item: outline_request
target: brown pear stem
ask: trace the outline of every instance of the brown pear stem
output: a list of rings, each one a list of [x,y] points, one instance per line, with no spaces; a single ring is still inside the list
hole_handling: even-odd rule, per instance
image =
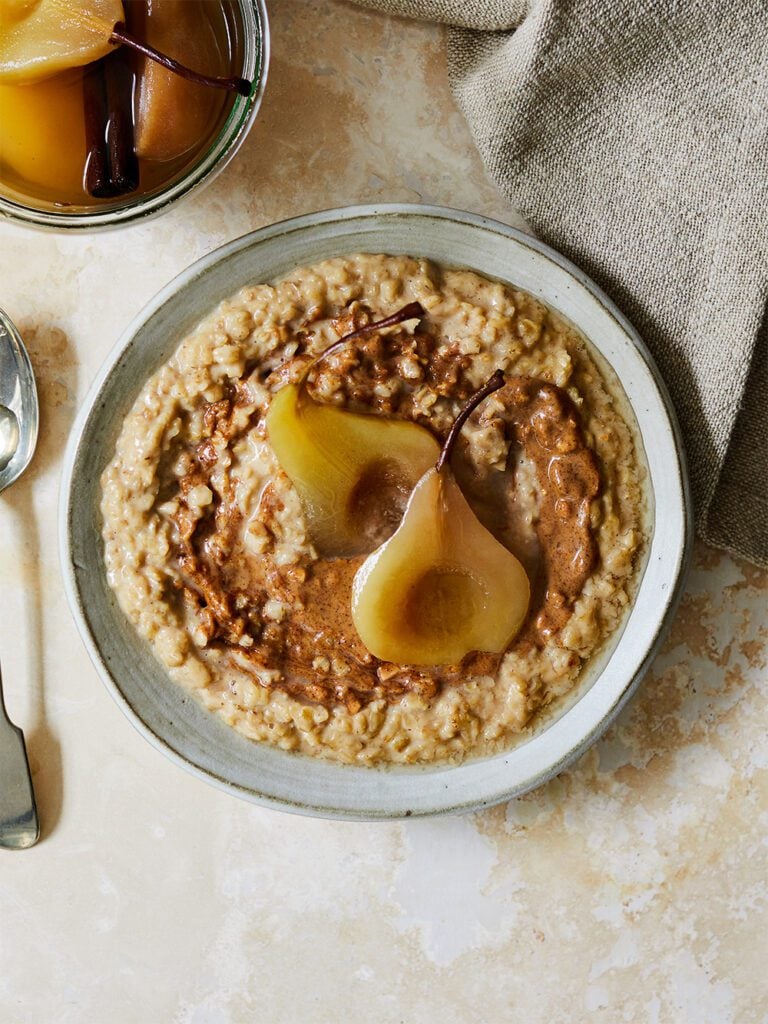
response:
[[[110,41],[116,44],[122,44],[138,52],[183,78],[201,85],[224,89],[238,93],[243,96],[249,96],[252,88],[252,83],[242,77],[236,76],[227,77],[219,76],[210,76],[193,70],[145,43],[138,40],[128,33],[123,22],[118,22],[114,27],[110,36]]]
[[[426,313],[419,302],[411,302],[386,318],[376,321],[357,329],[342,337],[327,348],[307,366],[299,383],[299,394],[300,400],[306,387],[308,375],[312,368],[325,358],[350,342],[378,330],[399,324],[410,319],[423,317]]]
[[[437,471],[440,472],[451,457],[458,436],[465,422],[478,405],[484,401],[488,396],[502,387],[505,383],[504,372],[498,368],[485,384],[469,398],[458,414],[450,430],[441,450],[436,466]]]
[[[425,311],[419,302],[411,302],[386,318],[361,327],[339,339],[320,354],[315,362],[318,362],[334,352],[351,341],[377,331],[406,321],[410,319],[421,318],[425,315]]]

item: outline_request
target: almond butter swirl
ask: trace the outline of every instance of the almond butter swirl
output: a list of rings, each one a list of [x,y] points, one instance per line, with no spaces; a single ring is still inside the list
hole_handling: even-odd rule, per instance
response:
[[[470,653],[461,664],[424,669],[381,662],[367,651],[354,630],[350,613],[350,584],[363,558],[307,558],[294,565],[280,566],[267,554],[252,556],[242,544],[243,514],[235,500],[236,481],[218,464],[234,441],[248,431],[264,432],[264,416],[250,416],[248,373],[230,386],[228,397],[205,406],[204,421],[208,435],[197,447],[189,471],[178,480],[175,549],[185,608],[205,646],[229,653],[238,668],[280,670],[274,685],[294,697],[326,705],[344,704],[352,714],[372,699],[398,700],[409,690],[428,698],[467,675],[494,675],[501,655]],[[458,475],[469,501],[502,543],[512,547],[506,523],[520,453],[534,466],[538,483],[537,556],[527,559],[533,594],[528,620],[510,649],[540,647],[565,626],[599,555],[592,523],[592,504],[600,493],[601,479],[597,459],[586,442],[575,405],[565,390],[544,380],[514,375],[475,418],[502,432],[509,450],[506,468],[494,474],[493,484],[474,473],[457,450]],[[375,385],[393,373],[395,362],[409,355],[420,360],[437,395],[461,401],[471,390],[460,353],[448,361],[423,326],[413,334],[400,331],[369,337],[355,353],[342,352],[332,358],[332,372],[346,375],[346,402],[359,411],[418,419],[405,393],[394,407]],[[395,530],[410,493],[384,472],[380,481],[370,480],[359,497],[372,549]],[[265,384],[273,390],[304,370],[307,358],[300,352],[267,372]],[[282,621],[265,621],[258,611],[271,599],[296,609]],[[210,487],[214,499],[203,513],[191,509],[186,497],[202,485]],[[259,498],[260,517],[267,520],[281,498],[269,484]],[[338,333],[359,325],[339,317]],[[344,672],[329,675],[328,666],[344,663]]]

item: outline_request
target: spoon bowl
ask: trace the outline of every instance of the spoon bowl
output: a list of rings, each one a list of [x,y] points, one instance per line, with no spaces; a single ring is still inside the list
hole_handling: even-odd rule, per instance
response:
[[[29,464],[37,443],[39,419],[37,391],[30,361],[18,331],[4,312],[0,309],[0,493],[16,481]],[[0,676],[0,848],[23,849],[34,845],[40,835],[34,793],[22,731],[9,720],[3,701],[2,681]]]
[[[37,443],[39,424],[38,399],[32,367],[21,337],[9,317],[0,308],[0,492],[7,488],[24,472],[34,453]]]
[[[18,421],[14,413],[4,406],[0,406],[0,472],[6,467],[15,454],[18,447],[20,435]]]

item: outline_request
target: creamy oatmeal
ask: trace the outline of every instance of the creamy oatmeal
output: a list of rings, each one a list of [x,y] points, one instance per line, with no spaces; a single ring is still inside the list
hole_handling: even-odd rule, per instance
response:
[[[616,630],[632,597],[643,539],[645,475],[626,422],[621,391],[581,336],[556,314],[527,294],[465,271],[444,270],[422,259],[357,254],[297,270],[274,285],[249,286],[217,308],[147,382],[125,422],[114,457],[102,477],[105,557],[109,580],[124,611],[177,682],[244,735],[279,747],[355,763],[422,763],[492,753],[510,745],[541,709],[573,688],[588,662]],[[274,392],[302,376],[314,358],[339,338],[416,300],[426,316],[363,336],[322,361],[309,374],[309,389],[315,400],[374,415],[414,420],[444,439],[462,403],[500,367],[508,383],[480,406],[463,428],[453,469],[478,518],[524,563],[531,582],[532,604],[524,627],[503,655],[470,654],[458,665],[427,668],[381,662],[364,649],[350,615],[350,583],[365,554],[346,558],[321,557],[313,544],[298,494],[277,462],[264,424]],[[370,551],[393,531],[409,495],[385,483],[362,506]]]

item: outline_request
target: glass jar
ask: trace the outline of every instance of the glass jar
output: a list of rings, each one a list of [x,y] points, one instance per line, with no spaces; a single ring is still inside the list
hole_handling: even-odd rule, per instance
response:
[[[217,135],[199,158],[178,177],[159,189],[146,194],[129,195],[108,204],[90,207],[71,207],[61,211],[50,204],[35,207],[29,200],[13,198],[0,194],[0,214],[15,222],[49,230],[72,229],[90,231],[136,223],[160,213],[173,203],[197,190],[216,176],[236,153],[254,122],[263,97],[269,62],[269,28],[265,0],[236,0],[241,18],[243,59],[239,75],[253,82],[253,87],[248,97],[236,95],[230,112]]]

